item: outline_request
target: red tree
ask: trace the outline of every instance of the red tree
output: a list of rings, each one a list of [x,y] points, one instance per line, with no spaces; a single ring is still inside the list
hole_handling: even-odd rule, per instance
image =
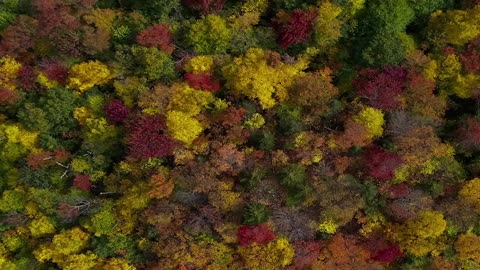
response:
[[[147,47],[155,47],[165,52],[170,53],[174,52],[173,39],[173,35],[170,31],[167,23],[162,23],[160,24],[155,24],[150,26],[146,29],[142,31],[138,34],[136,38],[136,42],[140,45]]]
[[[130,114],[130,109],[126,107],[122,101],[118,99],[114,99],[107,104],[105,105],[104,109],[108,122],[115,125],[115,124],[123,122]]]
[[[358,95],[368,100],[369,104],[373,107],[380,109],[389,111],[401,107],[400,97],[403,92],[403,88],[405,87],[405,82],[407,73],[403,68],[397,67],[385,67],[383,71],[376,69],[367,68],[363,69],[359,72],[358,77],[354,80],[353,84]]]
[[[68,73],[68,68],[66,64],[59,60],[58,60],[52,59],[54,60],[46,60],[41,63],[42,71],[49,80],[57,81],[62,84],[64,84],[66,80]]]
[[[365,155],[365,159],[367,174],[379,180],[384,181],[390,180],[394,175],[395,169],[399,167],[403,162],[400,156],[396,154],[384,151],[381,147],[375,145],[371,147],[366,151]]]
[[[470,73],[480,73],[480,38],[477,38],[469,43],[466,47],[465,51],[459,57],[463,64],[466,71]]]
[[[277,13],[277,18],[273,26],[277,32],[278,36],[278,42],[282,49],[287,49],[290,45],[301,43],[309,39],[313,30],[313,23],[318,14],[317,15],[317,11],[312,9],[308,10],[296,9],[289,13],[281,12]]]
[[[302,241],[294,243],[295,255],[293,262],[286,270],[308,269],[318,258],[320,254],[321,250],[324,246],[320,241]]]
[[[372,257],[372,259],[379,262],[383,264],[389,264],[393,262],[397,259],[403,256],[403,254],[399,248],[398,246],[391,244],[393,245],[390,245],[386,248],[379,251],[375,254]]]
[[[192,88],[204,90],[211,92],[215,92],[219,90],[220,88],[220,84],[219,80],[215,80],[209,75],[205,73],[186,73],[184,77],[186,81]]]
[[[159,115],[142,115],[132,119],[128,125],[128,129],[130,132],[127,138],[127,143],[130,156],[135,159],[147,159],[151,157],[165,157],[173,154],[174,146],[174,141],[162,133],[166,130],[164,118]]]
[[[468,118],[460,128],[458,128],[456,137],[459,144],[463,149],[468,151],[477,150],[480,148],[480,121],[474,118]]]
[[[87,175],[76,175],[73,182],[73,186],[81,190],[87,191],[91,190],[92,186],[92,184],[89,176]]]
[[[276,235],[264,224],[259,224],[261,225],[249,226],[243,225],[239,227],[237,233],[238,241],[241,246],[247,246],[253,243],[264,244],[274,240]]]

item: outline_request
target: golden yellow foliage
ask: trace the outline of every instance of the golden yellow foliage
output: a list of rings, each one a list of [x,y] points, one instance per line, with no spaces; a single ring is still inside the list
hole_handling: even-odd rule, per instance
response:
[[[97,85],[101,85],[107,83],[113,77],[108,67],[99,61],[95,60],[75,65],[70,69],[69,74],[67,87],[79,90],[80,92],[84,92],[89,89]]]
[[[22,66],[22,65],[13,58],[9,56],[5,56],[5,57],[0,58],[0,86],[3,87],[8,90],[13,91],[16,89],[15,80],[19,71]]]
[[[238,252],[244,260],[247,269],[254,270],[274,270],[283,269],[281,268],[288,265],[292,262],[294,255],[294,250],[292,246],[286,238],[280,238],[265,245],[259,245],[255,243],[249,246],[245,247],[239,247]]]
[[[265,109],[274,107],[276,101],[276,97],[279,101],[283,101],[288,97],[287,88],[292,85],[295,77],[301,73],[309,65],[304,61],[299,61],[295,64],[287,64],[280,61],[273,60],[267,63],[267,55],[274,59],[275,55],[258,48],[250,48],[244,56],[235,58],[232,63],[222,68],[223,74],[227,81],[225,86],[237,94],[244,95],[252,99],[258,99],[261,106]]]
[[[402,225],[392,225],[391,230],[386,232],[393,240],[399,243],[400,247],[408,253],[415,256],[424,256],[431,252],[435,251],[438,252],[442,248],[439,244],[438,240],[445,230],[448,223],[444,219],[442,213],[434,211],[426,211],[421,213],[414,219]]]
[[[459,195],[463,201],[472,206],[480,212],[480,178],[475,178],[471,180],[466,182],[465,183],[459,192]]]
[[[371,107],[367,107],[362,110],[355,116],[353,117],[353,121],[365,127],[369,132],[369,138],[373,138],[382,136],[383,132],[384,119],[384,115],[382,111],[378,109]]]

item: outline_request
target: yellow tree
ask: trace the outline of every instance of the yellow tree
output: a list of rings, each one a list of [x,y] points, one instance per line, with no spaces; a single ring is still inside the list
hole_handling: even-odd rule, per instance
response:
[[[252,48],[247,51],[245,55],[240,57],[235,58],[233,62],[222,68],[223,74],[227,81],[226,86],[234,93],[238,95],[244,95],[252,99],[258,99],[259,103],[264,109],[271,108],[275,105],[277,99],[283,102],[287,97],[287,88],[292,85],[296,76],[300,74],[309,65],[305,59],[301,59],[293,64],[288,64],[281,61],[280,57],[277,53],[263,50],[258,48]]]
[[[398,242],[401,249],[414,256],[424,256],[433,251],[439,252],[442,248],[439,239],[445,230],[448,223],[444,219],[442,213],[434,211],[426,211],[421,213],[415,218],[402,225],[393,225],[387,228],[387,233],[393,241]]]
[[[84,92],[96,85],[101,85],[106,83],[113,77],[110,71],[107,66],[99,61],[95,60],[75,65],[71,68],[69,72],[68,83],[68,88],[73,88],[79,90],[80,92]]]
[[[458,258],[461,260],[472,260],[477,263],[480,263],[480,236],[479,236],[472,234],[462,234],[464,235],[460,235],[455,243],[455,248],[457,252]]]

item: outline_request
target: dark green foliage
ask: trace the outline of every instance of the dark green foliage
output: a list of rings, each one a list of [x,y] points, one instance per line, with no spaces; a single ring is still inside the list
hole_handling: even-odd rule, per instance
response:
[[[244,224],[249,225],[256,225],[261,224],[266,222],[271,214],[270,210],[264,205],[262,204],[256,203],[252,203],[248,205],[247,205],[244,211]]]
[[[284,135],[291,135],[298,132],[302,131],[303,129],[301,114],[301,108],[292,106],[285,105],[281,105],[277,107],[276,111],[278,119],[278,124],[279,132]]]
[[[260,131],[255,131],[252,135],[250,139],[250,143],[260,149],[265,150],[272,150],[275,146],[275,138],[274,134],[268,131],[264,130],[258,130]]]
[[[53,125],[47,118],[47,114],[41,109],[37,107],[32,103],[26,102],[23,107],[19,109],[17,115],[19,122],[23,124],[27,128],[31,130],[37,130],[43,133],[48,133],[51,129]]]
[[[138,11],[147,17],[155,21],[164,21],[168,19],[169,15],[173,15],[180,14],[181,8],[180,0],[125,0],[121,2],[121,7],[127,8]]]
[[[305,185],[306,175],[305,169],[302,165],[298,164],[289,164],[288,166],[282,169],[279,176],[280,178],[280,183],[289,189],[296,189],[300,188]]]
[[[268,173],[266,170],[260,167],[257,167],[251,171],[242,171],[240,175],[240,182],[244,187],[248,189],[252,189],[256,187],[260,184],[261,180],[265,179],[267,177]]]

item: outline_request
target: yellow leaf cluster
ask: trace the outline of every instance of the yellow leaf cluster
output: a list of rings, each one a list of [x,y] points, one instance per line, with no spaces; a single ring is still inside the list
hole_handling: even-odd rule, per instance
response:
[[[166,125],[173,138],[186,144],[189,145],[203,132],[203,128],[198,120],[180,111],[168,111],[166,117]]]
[[[480,35],[480,28],[477,26],[480,25],[480,6],[478,5],[473,8],[468,10],[450,10],[445,12],[441,10],[434,12],[431,16],[428,28],[429,33],[431,36],[432,42],[442,45],[448,43],[461,46],[472,40]]]
[[[383,132],[384,119],[384,115],[382,111],[378,109],[371,107],[367,107],[362,110],[355,116],[352,118],[355,122],[365,127],[369,132],[369,138],[373,138],[382,136]]]
[[[7,139],[8,143],[18,143],[25,147],[26,149],[31,150],[36,150],[35,146],[37,142],[38,134],[37,132],[32,132],[27,130],[23,128],[17,124],[0,124],[0,133],[4,133]]]
[[[202,108],[214,100],[213,94],[209,92],[205,91],[198,90],[191,88],[188,84],[184,83],[177,83],[172,86],[173,93],[167,108],[170,111],[176,111],[181,112],[188,116],[193,116],[197,115],[201,112]]]
[[[254,113],[250,118],[246,120],[244,124],[249,127],[256,129],[257,129],[264,125],[265,124],[265,120],[261,114],[257,113]]]
[[[200,123],[195,117],[197,115],[201,112],[202,108],[209,104],[210,102],[214,101],[214,97],[212,93],[193,89],[186,83],[173,84],[172,89],[173,93],[167,108],[168,110],[166,116],[166,125],[173,138],[186,144],[189,145],[200,135],[203,130],[203,128]]]
[[[99,61],[95,60],[75,65],[69,70],[68,85],[66,85],[70,88],[76,89],[83,93],[96,85],[101,85],[106,83],[113,77],[108,67]]]
[[[22,66],[21,64],[11,57],[7,56],[0,58],[0,86],[8,90],[13,91],[16,89],[15,80],[19,71]]]
[[[64,231],[54,236],[52,242],[40,245],[33,253],[35,257],[39,262],[43,262],[51,260],[56,263],[60,263],[64,261],[70,255],[77,254],[81,251],[88,246],[89,234],[77,227],[69,230]]]
[[[200,55],[192,58],[185,64],[184,69],[186,72],[191,73],[198,73],[202,72],[205,73],[212,74],[214,69],[214,61],[213,56],[209,55]]]
[[[36,81],[40,84],[47,88],[48,89],[50,89],[58,85],[58,82],[54,81],[48,79],[43,72],[40,72],[37,76]]]
[[[480,212],[480,178],[475,178],[471,180],[466,182],[463,186],[459,192],[459,195],[462,199],[464,201],[468,204],[472,206]]]
[[[238,251],[241,256],[244,260],[247,269],[254,270],[274,270],[281,269],[291,263],[293,259],[294,255],[294,249],[287,239],[284,238],[280,238],[265,245],[259,245],[255,243],[247,247],[240,247]]]
[[[49,218],[43,215],[41,215],[41,216],[33,220],[28,226],[31,234],[34,237],[41,237],[46,235],[49,234],[55,233],[55,226],[50,222]]]
[[[342,22],[338,18],[342,11],[342,8],[328,1],[324,1],[326,2],[322,2],[318,10],[318,15],[315,21],[314,26],[315,40],[317,44],[320,48],[324,48],[335,43],[339,39],[341,35],[341,30]]]
[[[472,260],[477,263],[480,263],[480,236],[478,236],[470,233],[468,234],[464,234],[459,236],[455,244],[455,248],[457,252],[458,258],[461,260]]]
[[[398,242],[401,248],[410,254],[416,256],[424,256],[438,248],[438,239],[443,233],[447,227],[447,223],[444,219],[442,213],[434,211],[426,211],[421,213],[414,219],[402,225],[393,225],[391,230],[388,233],[394,241]]]
[[[250,48],[244,56],[235,58],[232,63],[222,68],[223,74],[227,81],[225,86],[237,94],[244,95],[252,99],[258,99],[261,106],[265,109],[273,107],[276,103],[275,96],[279,101],[283,101],[288,97],[287,88],[292,85],[295,77],[300,74],[309,65],[304,61],[300,61],[296,64],[287,64],[279,61],[273,65],[269,65],[267,61],[267,52],[258,48]]]

